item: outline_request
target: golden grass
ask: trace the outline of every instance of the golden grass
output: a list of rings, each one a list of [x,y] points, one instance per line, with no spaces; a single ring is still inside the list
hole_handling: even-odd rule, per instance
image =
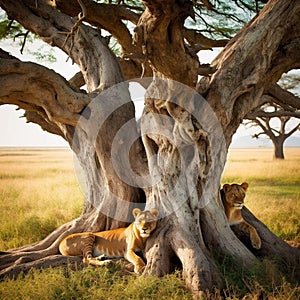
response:
[[[71,151],[66,149],[53,149],[49,150],[43,149],[26,149],[22,150],[18,149],[1,149],[0,154],[0,216],[1,220],[0,227],[0,249],[4,250],[10,248],[14,248],[25,244],[34,242],[44,237],[57,227],[80,214],[84,198],[82,193],[78,186],[76,178],[74,174]]]

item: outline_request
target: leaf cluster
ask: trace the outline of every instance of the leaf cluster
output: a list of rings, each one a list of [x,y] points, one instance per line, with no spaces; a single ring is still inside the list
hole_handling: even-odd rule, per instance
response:
[[[4,13],[1,14],[1,9],[0,12],[0,40],[4,40],[12,44],[17,42],[19,47],[22,54],[25,48],[26,42],[31,44],[40,39],[35,35],[25,29],[21,24],[14,20],[9,20],[6,14]],[[27,53],[34,56],[37,61],[41,61],[55,62],[56,58],[54,52],[52,48],[46,45],[42,45],[36,50],[31,51],[30,49],[26,49]]]
[[[27,33],[27,32],[23,27],[22,25],[15,21],[11,20],[8,19],[5,14],[0,14],[0,40],[7,39],[11,39],[15,40],[16,38],[20,38],[25,36]]]
[[[205,3],[209,1],[201,1],[194,1],[195,20],[188,20],[188,25],[200,31],[204,34],[211,38],[232,38],[237,32],[240,29],[252,19],[263,7],[265,1],[237,0],[225,1],[227,0],[218,0],[210,1],[211,5],[209,8]]]

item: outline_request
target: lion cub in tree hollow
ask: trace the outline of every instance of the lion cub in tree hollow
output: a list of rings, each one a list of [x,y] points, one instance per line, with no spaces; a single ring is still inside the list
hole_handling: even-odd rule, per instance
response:
[[[146,240],[150,235],[150,234],[156,227],[159,214],[158,210],[155,209],[142,211],[136,207],[132,212],[135,219],[135,221],[126,228],[121,228],[105,231],[92,233],[92,232],[75,233],[66,237],[60,242],[59,249],[62,255],[69,256],[83,256],[83,262],[94,265],[102,265],[106,262],[101,260],[102,256],[117,257],[123,257],[133,264],[135,273],[139,273],[144,269],[145,265],[144,261],[138,256],[136,255],[134,251],[141,251]]]
[[[229,225],[238,225],[241,230],[250,233],[250,238],[252,246],[257,249],[261,249],[261,240],[255,228],[243,219],[241,211],[244,205],[244,200],[248,186],[248,183],[245,182],[240,185],[236,184],[224,184],[221,193],[221,198],[225,209],[225,213],[228,219]]]

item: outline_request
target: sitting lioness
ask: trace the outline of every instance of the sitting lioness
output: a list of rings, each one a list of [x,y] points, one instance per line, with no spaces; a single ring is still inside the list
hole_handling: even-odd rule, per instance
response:
[[[60,242],[59,249],[62,255],[69,256],[83,256],[83,262],[94,265],[103,265],[103,261],[101,261],[102,256],[115,257],[123,257],[133,264],[135,273],[139,273],[144,269],[145,265],[144,261],[133,252],[142,250],[144,243],[151,233],[156,227],[159,214],[158,210],[155,209],[142,211],[137,208],[133,209],[133,214],[135,221],[126,228],[122,228],[94,233],[90,232],[77,233],[69,235]]]
[[[225,211],[229,224],[229,225],[233,225],[238,224],[239,228],[243,231],[250,233],[250,238],[252,246],[257,249],[261,249],[261,240],[255,228],[243,219],[241,211],[244,205],[244,200],[246,192],[249,184],[245,182],[240,185],[236,184],[224,184],[221,193],[221,197]]]

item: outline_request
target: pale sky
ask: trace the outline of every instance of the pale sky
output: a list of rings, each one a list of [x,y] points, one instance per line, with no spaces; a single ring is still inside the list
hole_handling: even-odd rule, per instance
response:
[[[26,123],[26,119],[20,117],[24,114],[24,110],[16,110],[17,106],[7,105],[2,105],[0,108],[0,147],[30,147],[34,146],[39,147],[66,147],[69,145],[62,138],[44,131],[38,125],[31,123]],[[67,56],[57,48],[55,51],[57,59],[57,62],[53,63],[45,62],[37,62],[53,69],[68,79],[72,77],[79,70],[76,65],[72,65],[69,59],[66,63]],[[9,52],[23,61],[36,61],[35,57],[29,54],[22,55],[20,52],[20,46],[16,43],[12,45],[5,42],[1,42],[1,48]],[[201,63],[209,63],[219,51],[200,51],[201,56],[200,59]],[[253,134],[253,130],[246,130],[242,127],[237,132],[236,137]],[[138,104],[137,110],[141,113],[143,104],[143,100],[138,98],[139,99],[134,99],[135,104]],[[33,43],[27,46],[33,51]],[[40,45],[35,47],[38,49]]]

